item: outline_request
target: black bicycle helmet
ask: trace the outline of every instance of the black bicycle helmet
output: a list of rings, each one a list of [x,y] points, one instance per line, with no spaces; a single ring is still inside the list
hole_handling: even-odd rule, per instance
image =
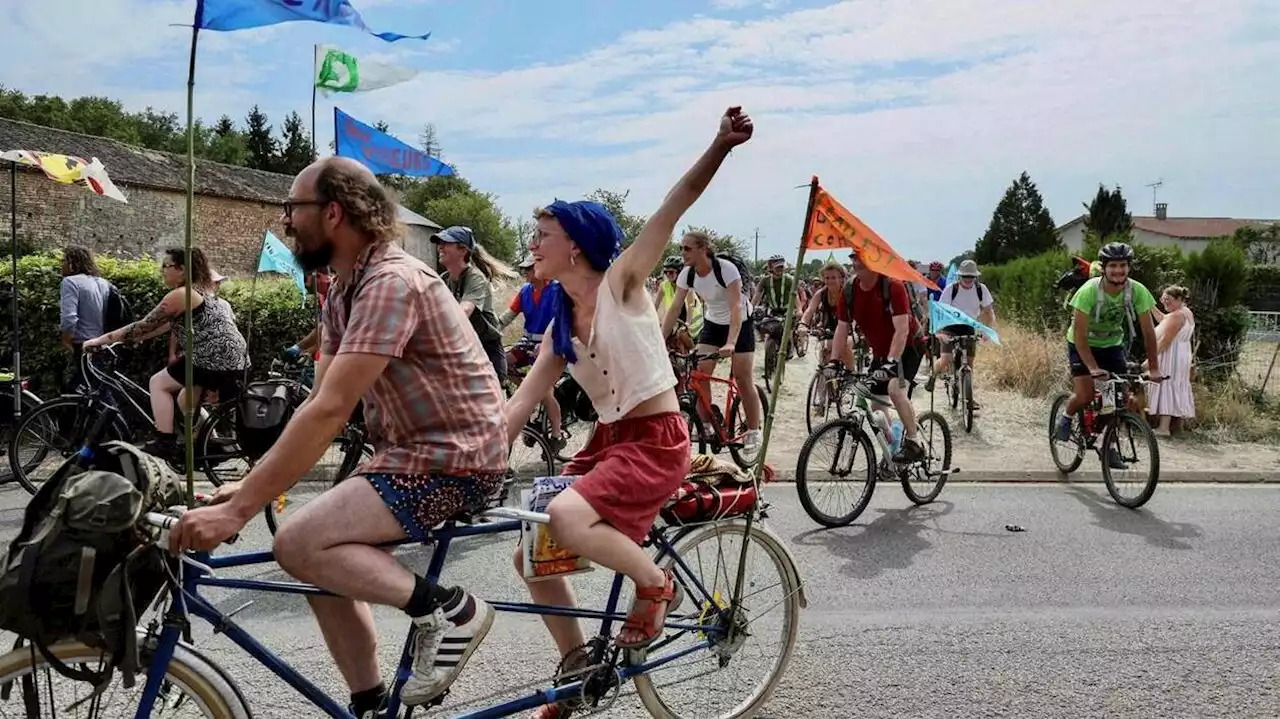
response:
[[[1135,258],[1135,254],[1132,247],[1126,243],[1118,242],[1111,242],[1101,247],[1098,254],[1098,261],[1104,265],[1109,262],[1118,261],[1126,261],[1132,263]]]
[[[680,257],[670,256],[662,263],[665,270],[680,270],[683,266],[683,262]]]

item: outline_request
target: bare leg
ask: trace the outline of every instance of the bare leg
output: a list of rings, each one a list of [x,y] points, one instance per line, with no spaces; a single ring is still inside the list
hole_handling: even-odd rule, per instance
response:
[[[695,379],[694,383],[700,396],[708,397],[710,402],[715,402],[711,395],[710,380],[703,379],[701,380]],[[714,373],[716,365],[715,360],[704,360],[698,363],[698,370],[709,375]],[[708,408],[699,401],[696,406],[700,417],[706,424],[710,422],[711,418]],[[719,348],[699,343],[696,348],[697,354],[715,354]]]
[[[906,386],[900,384],[898,379],[894,378],[889,380],[889,397],[903,424],[903,432],[905,437],[912,440],[916,440],[917,430],[914,408],[907,394]]]
[[[342,596],[309,599],[334,660],[352,692],[373,688],[382,680],[377,657],[377,638],[367,601],[402,608],[410,601],[416,578],[391,555],[371,545],[404,538],[404,531],[378,494],[363,476],[352,476],[302,507],[297,514],[284,522],[275,536],[274,549],[278,564],[293,577],[316,585]]]
[[[173,397],[183,389],[183,385],[172,378],[164,368],[150,377],[149,386],[149,393],[153,417],[157,431],[161,433],[174,434],[174,420]]]
[[[604,567],[620,572],[630,578],[637,587],[662,587],[666,577],[645,551],[628,537],[602,520],[586,500],[570,486],[547,506],[551,521],[549,527],[552,537],[556,543]],[[638,639],[637,633],[624,630],[619,635],[620,641],[629,642]]]
[[[749,429],[759,429],[762,425],[762,409],[760,399],[756,392],[753,377],[753,367],[754,355],[747,353],[737,353],[732,356],[731,369],[744,408]]]
[[[569,607],[576,607],[576,598],[568,578],[564,577],[555,577],[534,582],[526,582],[533,603],[552,606]],[[562,657],[586,642],[580,623],[576,617],[543,615],[542,618]],[[523,560],[521,549],[518,545],[512,559],[518,576],[523,577]]]

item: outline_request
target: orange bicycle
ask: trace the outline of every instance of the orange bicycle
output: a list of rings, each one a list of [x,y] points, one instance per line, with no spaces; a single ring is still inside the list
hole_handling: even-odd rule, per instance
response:
[[[706,454],[709,446],[713,455],[727,447],[736,465],[745,470],[753,466],[757,458],[744,457],[743,442],[748,428],[737,382],[731,377],[723,378],[698,370],[698,363],[703,360],[722,358],[716,354],[701,354],[695,350],[688,353],[668,352],[677,377],[676,389],[682,411],[690,428],[691,441],[699,454]],[[714,403],[711,394],[713,384],[724,384],[726,392],[723,410]],[[768,410],[768,396],[761,384],[755,384],[754,388],[759,398],[763,416]],[[709,436],[705,433],[703,416],[707,417],[713,431]]]

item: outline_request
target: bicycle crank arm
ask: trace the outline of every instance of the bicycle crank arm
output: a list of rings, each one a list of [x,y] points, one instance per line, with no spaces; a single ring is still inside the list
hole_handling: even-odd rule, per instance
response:
[[[926,476],[933,477],[937,477],[953,475],[961,472],[960,468],[957,467],[935,472],[928,472]]]

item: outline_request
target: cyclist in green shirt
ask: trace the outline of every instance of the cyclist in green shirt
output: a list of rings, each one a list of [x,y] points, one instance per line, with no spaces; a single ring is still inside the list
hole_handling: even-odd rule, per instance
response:
[[[1127,345],[1135,333],[1135,326],[1140,329],[1148,355],[1149,373],[1153,381],[1160,381],[1157,347],[1152,310],[1156,300],[1145,286],[1129,277],[1134,255],[1133,249],[1125,243],[1112,242],[1102,246],[1097,259],[1102,268],[1101,276],[1090,279],[1076,291],[1071,301],[1073,320],[1066,333],[1068,358],[1073,379],[1073,395],[1057,428],[1056,439],[1069,442],[1072,417],[1094,398],[1094,378],[1103,378],[1109,373],[1127,373]]]

